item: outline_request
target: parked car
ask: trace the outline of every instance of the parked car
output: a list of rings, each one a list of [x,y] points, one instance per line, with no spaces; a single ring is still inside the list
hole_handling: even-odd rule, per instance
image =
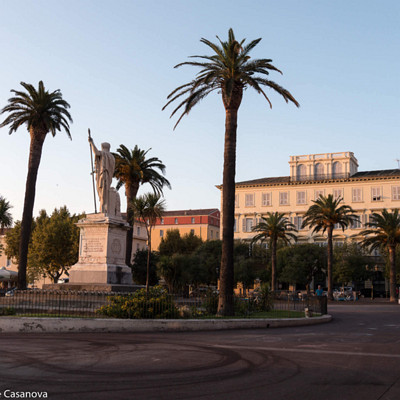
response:
[[[14,288],[8,289],[5,294],[6,297],[10,297],[14,296],[15,292],[17,289],[15,286]]]

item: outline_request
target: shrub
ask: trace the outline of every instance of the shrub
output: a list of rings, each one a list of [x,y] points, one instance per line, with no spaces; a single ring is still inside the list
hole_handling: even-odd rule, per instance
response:
[[[255,291],[255,295],[254,300],[257,306],[257,310],[260,311],[270,311],[273,307],[274,300],[272,292],[271,292],[268,284],[262,284],[259,289]]]
[[[141,289],[132,294],[127,295],[113,296],[108,297],[108,304],[101,307],[97,312],[98,314],[117,318],[141,319],[146,318],[157,319],[176,318],[180,315],[172,297],[168,295],[167,291],[159,286],[157,286],[149,289],[149,293],[147,294],[145,289]]]
[[[0,316],[5,316],[16,315],[16,310],[13,308],[10,307],[6,308],[1,308],[0,311]]]
[[[204,301],[203,300],[202,306],[205,310],[206,314],[210,315],[214,315],[217,313],[218,307],[218,301],[219,297],[218,293],[210,289],[210,290],[207,291]]]

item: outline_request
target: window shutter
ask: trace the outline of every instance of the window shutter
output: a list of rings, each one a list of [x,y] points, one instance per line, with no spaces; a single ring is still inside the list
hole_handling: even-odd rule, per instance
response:
[[[245,232],[246,232],[246,220],[247,219],[243,218],[242,223],[242,231]]]

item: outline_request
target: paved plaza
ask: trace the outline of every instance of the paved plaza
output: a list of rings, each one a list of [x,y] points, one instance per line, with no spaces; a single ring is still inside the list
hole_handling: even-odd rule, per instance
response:
[[[335,319],[327,324],[305,327],[206,332],[118,334],[110,333],[0,334],[2,361],[0,376],[0,393],[4,399],[4,392],[46,392],[50,399],[246,399],[292,399],[379,400],[400,399],[400,306],[385,304],[370,305],[334,304],[328,309]]]

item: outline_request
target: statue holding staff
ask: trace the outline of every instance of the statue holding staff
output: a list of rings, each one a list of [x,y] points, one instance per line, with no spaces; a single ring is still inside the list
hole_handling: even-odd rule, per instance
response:
[[[89,142],[91,146],[93,152],[95,156],[95,165],[96,183],[100,204],[100,212],[102,213],[109,214],[111,210],[110,209],[110,188],[114,172],[115,166],[115,161],[114,157],[110,151],[110,143],[101,143],[101,150],[98,150],[95,145],[92,138],[89,135]]]

